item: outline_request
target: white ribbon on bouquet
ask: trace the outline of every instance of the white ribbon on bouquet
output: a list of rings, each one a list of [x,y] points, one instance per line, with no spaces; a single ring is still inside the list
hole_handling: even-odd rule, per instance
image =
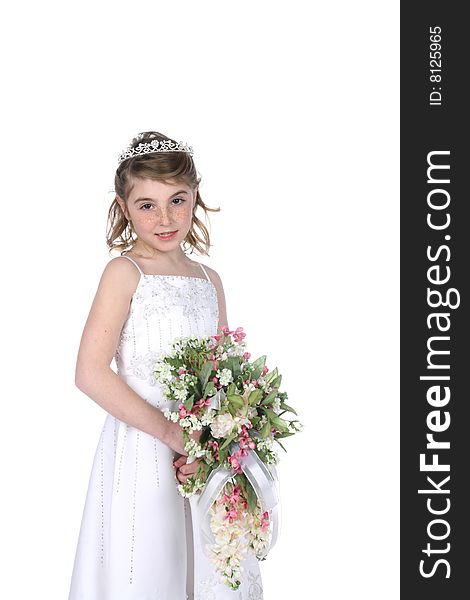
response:
[[[270,539],[266,551],[258,558],[264,558],[277,541],[279,531],[280,511],[280,501],[279,482],[276,469],[262,462],[255,451],[251,449],[246,449],[246,455],[238,459],[242,471],[252,486],[259,501],[263,512],[267,511],[270,515],[271,529]],[[220,466],[213,470],[207,480],[203,490],[199,497],[197,505],[201,519],[201,526],[203,537],[206,543],[214,544],[215,542],[210,525],[210,509],[228,481],[234,477],[234,471]],[[225,395],[223,390],[219,390],[213,398],[209,408],[219,409],[221,400]],[[232,442],[230,446],[231,455],[241,448],[238,442]]]

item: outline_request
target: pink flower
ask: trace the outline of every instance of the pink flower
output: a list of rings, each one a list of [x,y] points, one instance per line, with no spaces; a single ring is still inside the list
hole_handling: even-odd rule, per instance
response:
[[[254,441],[250,438],[248,433],[247,428],[253,428],[251,423],[247,425],[242,425],[242,431],[240,434],[239,439],[240,449],[244,451],[245,455],[247,454],[246,448],[255,449],[256,445]],[[241,456],[237,457],[241,459]]]
[[[263,513],[261,520],[261,528],[264,533],[269,526],[270,521],[269,520],[269,514],[267,511]]]
[[[230,523],[232,523],[237,519],[238,515],[237,509],[231,508],[224,517],[225,521],[226,520],[228,519]]]
[[[248,352],[245,352],[243,355],[244,360],[248,360],[251,356],[252,355]]]
[[[204,399],[200,398],[194,405],[190,412],[193,414],[197,413],[199,410],[205,406],[210,406],[211,402],[210,398]]]
[[[247,335],[243,332],[243,328],[241,327],[237,327],[237,329],[233,332],[233,337],[236,343],[240,344],[243,340],[243,338]]]
[[[182,405],[182,403],[178,405],[178,407],[180,410],[180,417],[184,418],[185,417],[189,414],[186,410],[183,403]]]
[[[241,467],[235,455],[235,454],[232,455],[227,458],[229,459],[227,459],[232,469],[237,473],[238,473],[242,472]]]
[[[267,366],[265,366],[262,372],[262,376],[266,375],[267,374],[269,370]]]
[[[178,375],[182,375],[186,373],[187,372],[186,369],[182,368],[181,367],[178,371]]]
[[[219,453],[218,449],[219,445],[217,441],[212,441],[212,440],[208,442],[208,446],[213,448],[214,454],[217,461],[219,461],[220,460]]]

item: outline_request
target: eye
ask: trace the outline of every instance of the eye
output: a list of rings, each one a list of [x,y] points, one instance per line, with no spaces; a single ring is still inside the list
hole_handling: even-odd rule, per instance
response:
[[[150,203],[146,203],[140,206],[142,207],[139,208],[147,210],[145,207],[150,207],[153,205]]]
[[[177,206],[185,202],[185,200],[186,199],[177,197],[172,199],[172,203]]]

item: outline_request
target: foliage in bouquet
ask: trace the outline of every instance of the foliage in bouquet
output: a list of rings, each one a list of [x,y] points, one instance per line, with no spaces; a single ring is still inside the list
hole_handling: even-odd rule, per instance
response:
[[[297,419],[285,419],[286,413],[297,413],[287,402],[287,393],[279,391],[282,378],[277,368],[270,372],[266,364],[266,355],[250,362],[251,354],[247,352],[243,329],[239,327],[234,332],[222,327],[218,335],[199,338],[194,336],[175,340],[169,353],[161,357],[155,366],[155,378],[162,384],[166,398],[176,404],[178,410],[165,410],[165,417],[181,424],[186,449],[191,460],[199,459],[197,472],[178,488],[182,496],[190,496],[202,490],[211,472],[220,465],[233,472],[232,482],[228,483],[211,509],[211,528],[215,538],[214,558],[229,585],[235,589],[239,586],[240,563],[244,551],[238,541],[242,530],[248,545],[258,558],[262,556],[269,530],[269,513],[263,513],[254,489],[244,474],[241,465],[249,450],[255,450],[260,460],[267,465],[276,465],[279,459],[274,442],[284,449],[281,439],[291,436],[303,428]],[[199,442],[190,434],[200,430]]]

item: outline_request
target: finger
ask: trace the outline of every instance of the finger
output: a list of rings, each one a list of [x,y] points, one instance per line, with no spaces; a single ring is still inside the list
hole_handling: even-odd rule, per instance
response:
[[[186,456],[182,456],[173,462],[175,463],[173,463],[176,468],[178,468],[185,464],[186,464],[187,457]]]
[[[185,475],[190,475],[194,474],[197,470],[197,464],[193,463],[189,463],[188,465],[182,465],[178,470]]]
[[[186,483],[188,477],[183,474],[182,474],[180,470],[178,470],[177,473],[177,478],[180,483]]]

